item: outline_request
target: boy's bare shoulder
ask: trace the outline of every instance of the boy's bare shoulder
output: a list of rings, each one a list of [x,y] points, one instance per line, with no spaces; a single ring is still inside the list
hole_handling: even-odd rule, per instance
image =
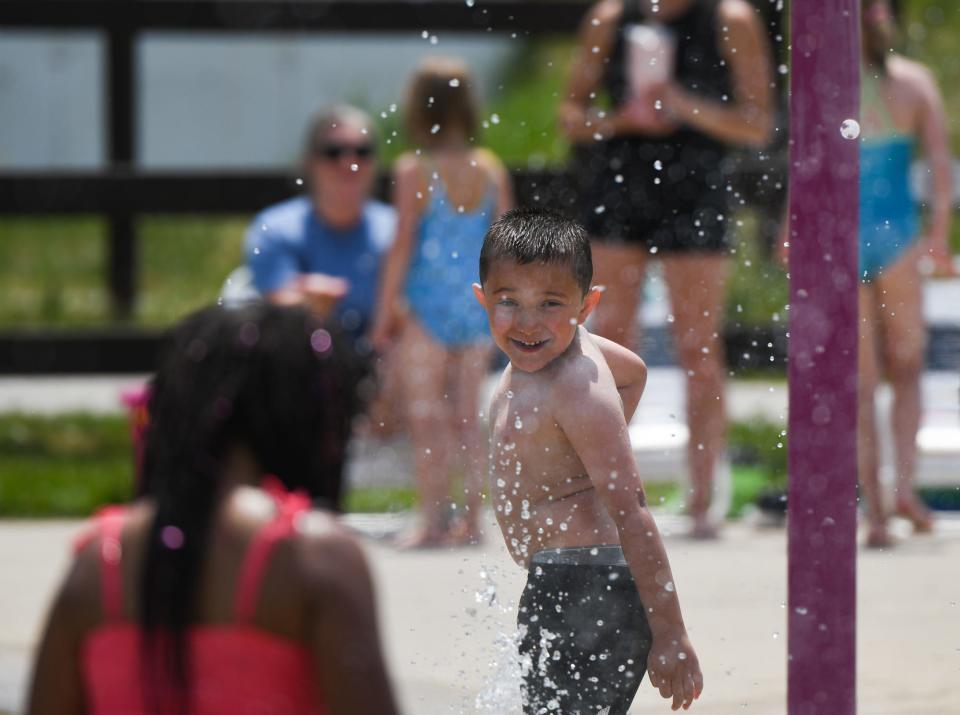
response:
[[[605,371],[609,373],[601,353],[591,341],[591,336],[582,329],[577,338],[567,351],[542,372],[551,374],[543,376],[551,383],[551,406],[560,409],[576,409],[577,401],[586,398],[598,387],[602,385]]]

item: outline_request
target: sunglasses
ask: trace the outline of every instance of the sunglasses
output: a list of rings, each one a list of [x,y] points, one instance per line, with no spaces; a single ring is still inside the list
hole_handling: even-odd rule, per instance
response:
[[[312,148],[312,154],[314,158],[335,161],[345,157],[354,157],[359,160],[367,159],[371,157],[375,154],[374,148],[370,145],[350,145],[326,144]]]

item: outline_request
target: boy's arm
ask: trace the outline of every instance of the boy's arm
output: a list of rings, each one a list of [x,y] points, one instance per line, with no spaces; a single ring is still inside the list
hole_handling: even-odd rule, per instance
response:
[[[633,417],[646,385],[647,375],[647,368],[643,360],[632,351],[608,339],[590,333],[590,338],[598,348],[606,361],[611,372],[622,401],[625,421],[628,425]]]
[[[652,683],[665,698],[673,697],[673,708],[688,707],[702,690],[702,678],[697,657],[687,635],[671,570],[665,549],[652,515],[647,507],[644,493],[627,435],[627,426],[610,374],[599,364],[600,374],[592,379],[584,371],[574,370],[558,383],[552,411],[556,420],[580,458],[600,498],[616,525],[625,557],[638,589],[654,639],[647,665]]]

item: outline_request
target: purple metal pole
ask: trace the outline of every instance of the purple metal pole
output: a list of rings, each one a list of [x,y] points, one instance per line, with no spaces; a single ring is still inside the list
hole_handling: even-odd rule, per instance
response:
[[[858,190],[858,141],[840,134],[844,120],[859,118],[859,0],[792,0],[792,37],[790,199],[791,230],[790,269],[788,572],[788,712],[792,715],[853,715],[856,711],[856,502],[857,464],[856,421],[858,291],[857,258]]]

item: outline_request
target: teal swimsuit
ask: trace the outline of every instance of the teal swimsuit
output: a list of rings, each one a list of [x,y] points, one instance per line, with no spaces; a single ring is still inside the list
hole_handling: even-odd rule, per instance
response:
[[[878,130],[874,136],[865,136],[860,143],[859,271],[862,282],[872,280],[900,257],[919,233],[919,213],[917,204],[911,193],[909,183],[909,171],[914,151],[914,139],[898,132],[879,92],[879,82],[873,69],[865,67],[862,72],[862,101],[864,118],[871,111]]]
[[[479,281],[479,258],[484,236],[493,219],[496,205],[496,191],[492,184],[478,207],[469,212],[453,205],[437,172],[433,171],[430,200],[421,221],[406,283],[405,296],[411,311],[433,338],[450,349],[459,349],[490,341],[487,315],[473,296],[472,284]]]

